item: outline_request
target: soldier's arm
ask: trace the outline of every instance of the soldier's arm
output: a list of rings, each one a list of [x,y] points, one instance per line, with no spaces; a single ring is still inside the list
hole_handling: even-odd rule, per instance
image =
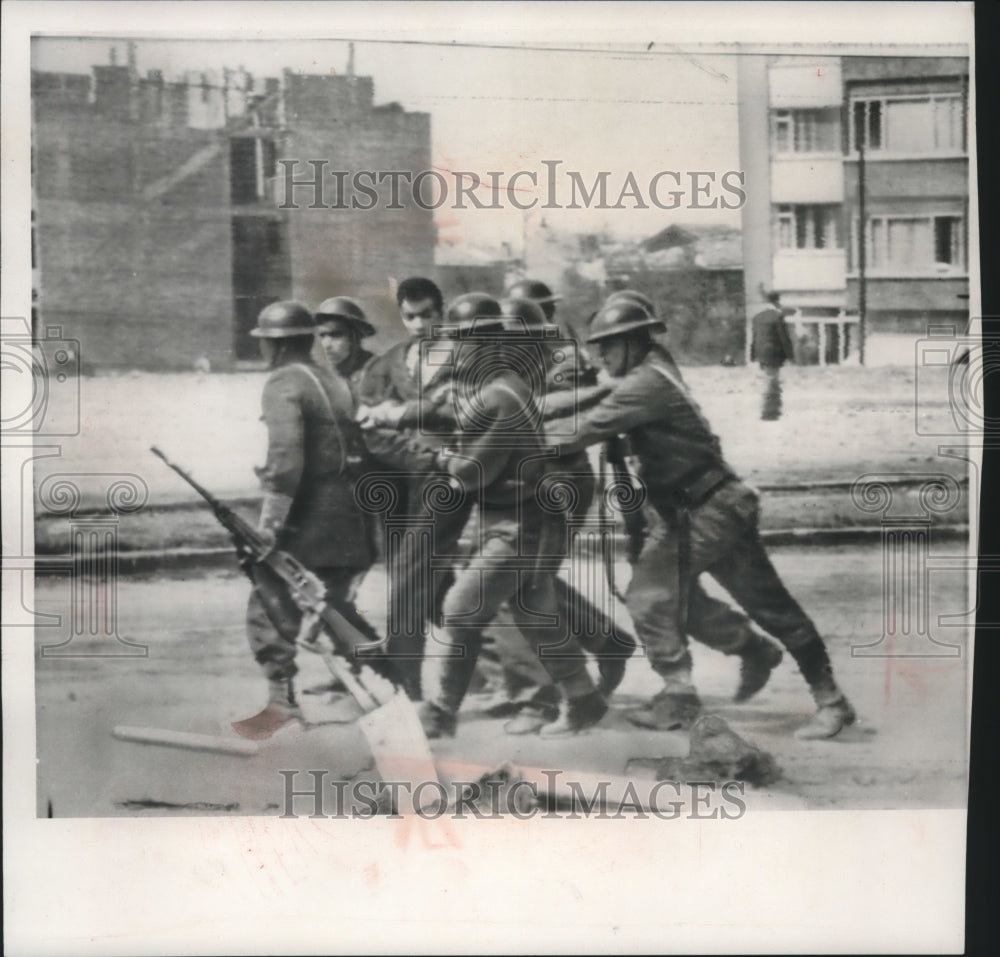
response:
[[[482,425],[474,430],[464,431],[461,436],[461,454],[448,456],[443,460],[447,470],[461,480],[465,487],[471,488],[480,482],[484,488],[492,484],[501,474],[509,462],[511,451],[509,445],[510,433],[501,428],[492,427],[490,422],[497,423],[508,422],[522,408],[515,398],[501,391],[488,395],[487,406],[477,417]]]
[[[621,384],[592,408],[580,417],[575,436],[567,440],[555,437],[546,438],[546,445],[558,447],[561,455],[567,455],[625,433],[637,427],[665,417],[668,413],[663,387],[658,383],[652,383],[644,376],[635,375],[622,380]]]
[[[298,394],[291,383],[280,377],[274,377],[266,384],[262,398],[262,411],[268,434],[268,450],[266,464],[258,472],[265,493],[260,522],[261,531],[276,535],[284,525],[301,481],[304,467],[304,422]]]
[[[381,463],[390,467],[407,471],[420,472],[430,471],[436,468],[436,449],[429,441],[425,441],[411,430],[402,430],[386,428],[363,429],[362,434],[366,446],[374,458]]]
[[[569,388],[553,392],[549,391],[545,397],[543,410],[544,420],[561,418],[571,414],[583,412],[595,406],[612,392],[613,386],[609,383],[603,383],[579,388]]]

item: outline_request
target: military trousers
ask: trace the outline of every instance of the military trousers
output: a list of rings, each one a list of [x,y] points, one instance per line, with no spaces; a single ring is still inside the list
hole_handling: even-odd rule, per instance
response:
[[[759,535],[759,503],[756,493],[736,480],[719,487],[706,501],[689,512],[686,571],[682,566],[673,508],[660,508],[662,520],[652,524],[625,596],[627,607],[653,668],[664,675],[688,660],[687,634],[722,653],[736,654],[753,635],[746,617],[725,603],[708,596],[698,582],[698,576],[707,572],[736,600],[752,621],[792,651],[820,638],[814,625],[785,587],[765,551]],[[681,623],[682,588],[686,589],[686,622]]]
[[[289,597],[283,597],[271,611],[280,619],[280,624],[275,623],[261,598],[255,586],[249,598],[246,616],[248,640],[253,655],[269,680],[286,680],[297,674],[296,656],[297,646],[295,641],[302,615]],[[353,602],[354,581],[367,569],[351,568],[320,568],[312,570],[324,583],[329,601],[371,642],[379,641],[379,637],[372,627],[357,610]]]
[[[764,382],[761,415],[761,420],[775,420],[781,417],[782,411],[782,389],[780,380],[781,366],[761,364],[760,368]]]
[[[435,657],[440,676],[439,703],[448,710],[457,711],[468,688],[482,646],[484,629],[495,620],[502,605],[507,602],[509,619],[533,650],[550,680],[560,684],[571,693],[584,693],[593,686],[586,671],[584,654],[579,642],[569,633],[565,615],[561,615],[553,573],[534,569],[510,536],[489,535],[467,566],[459,571],[444,601],[442,630],[447,640],[440,645],[426,648],[426,654]]]

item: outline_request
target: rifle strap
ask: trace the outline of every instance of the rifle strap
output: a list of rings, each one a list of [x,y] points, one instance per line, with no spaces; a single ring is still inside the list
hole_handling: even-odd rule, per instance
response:
[[[347,465],[347,446],[339,420],[328,393],[319,379],[309,367],[302,363],[293,363],[294,367],[302,370],[315,384],[323,403],[333,422],[340,450],[341,466],[339,471],[341,475],[345,472]]]

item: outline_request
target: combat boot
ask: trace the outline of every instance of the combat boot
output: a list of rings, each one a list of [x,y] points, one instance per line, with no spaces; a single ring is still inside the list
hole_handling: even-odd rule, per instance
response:
[[[854,723],[857,718],[855,711],[833,677],[832,666],[825,645],[817,638],[793,650],[792,654],[809,686],[818,710],[809,721],[795,732],[795,737],[804,740],[819,740],[833,737],[845,727]]]
[[[541,737],[549,738],[565,736],[578,733],[597,724],[608,711],[607,702],[598,690],[594,689],[584,695],[566,699],[561,707],[557,719],[542,726],[539,731]]]
[[[783,653],[774,643],[756,635],[739,652],[741,658],[740,673],[740,681],[733,700],[738,703],[747,701],[765,686],[773,670],[783,660]]]
[[[692,685],[687,689],[663,689],[644,707],[627,713],[626,718],[634,725],[645,728],[664,731],[677,730],[688,730],[701,713],[701,701]]]
[[[857,719],[856,713],[846,697],[841,696],[838,700],[828,704],[821,705],[809,721],[795,731],[795,737],[801,740],[818,740],[830,738],[836,735],[845,727],[852,725]]]
[[[559,716],[559,710],[558,706],[533,703],[529,702],[522,706],[516,715],[502,725],[505,733],[512,735],[519,735],[532,734],[538,732],[547,725],[557,720]]]
[[[264,709],[252,717],[232,723],[233,729],[243,737],[252,740],[264,740],[293,722],[303,722],[303,716],[294,694],[293,682],[291,678],[269,680],[269,700]]]
[[[677,661],[668,663],[659,663],[654,667],[664,680],[664,686],[647,705],[626,714],[627,720],[640,727],[661,730],[688,730],[701,712],[701,703],[692,682],[692,661],[689,653],[685,651],[684,655]]]

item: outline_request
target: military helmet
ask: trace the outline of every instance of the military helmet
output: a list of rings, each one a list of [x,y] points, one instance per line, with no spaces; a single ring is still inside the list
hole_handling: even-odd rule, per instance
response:
[[[536,280],[522,279],[509,286],[504,294],[505,298],[516,299],[529,299],[541,304],[548,304],[560,301],[562,297],[554,294],[550,288],[543,282]]]
[[[508,297],[500,301],[501,314],[508,320],[506,327],[511,332],[526,332],[532,334],[558,333],[559,326],[549,322],[541,306],[537,301],[527,298]]]
[[[316,319],[320,328],[324,327],[330,319],[340,319],[348,322],[357,329],[360,338],[364,338],[374,335],[376,330],[367,319],[363,309],[357,301],[349,297],[343,296],[337,296],[323,300],[316,313]]]
[[[445,315],[445,324],[461,331],[467,331],[473,328],[493,331],[503,327],[501,308],[496,299],[484,292],[470,292],[458,296],[449,303]]]
[[[631,333],[640,330],[645,330],[651,334],[666,332],[666,325],[654,316],[643,306],[633,301],[622,300],[618,302],[607,304],[597,313],[590,326],[590,333],[586,341],[591,343]]]
[[[643,293],[632,289],[625,289],[614,292],[605,299],[605,306],[620,302],[632,302],[641,305],[652,317],[657,317],[657,309],[655,304],[652,299]]]
[[[259,338],[284,338],[303,335],[314,335],[317,330],[316,321],[305,306],[295,301],[277,301],[265,307],[259,314],[256,327],[249,332],[251,336]]]

